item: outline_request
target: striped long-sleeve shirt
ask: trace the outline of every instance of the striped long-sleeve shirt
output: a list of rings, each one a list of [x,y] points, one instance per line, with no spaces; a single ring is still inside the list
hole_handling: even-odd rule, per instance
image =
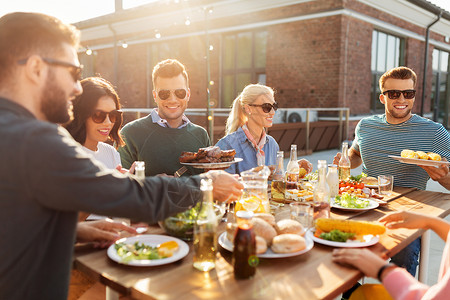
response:
[[[358,124],[355,131],[355,138],[352,147],[361,154],[363,166],[363,172],[369,176],[388,175],[394,175],[394,186],[412,187],[416,187],[420,189],[425,189],[429,177],[425,170],[418,166],[409,164],[405,164],[388,157],[388,155],[400,156],[402,149],[408,149],[416,151],[433,152],[437,153],[450,160],[450,133],[440,124],[414,114],[409,120],[400,124],[389,124],[384,115],[376,115],[362,119]]]

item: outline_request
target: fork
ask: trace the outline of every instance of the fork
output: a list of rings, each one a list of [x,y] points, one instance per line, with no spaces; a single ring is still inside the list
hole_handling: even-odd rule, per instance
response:
[[[187,170],[186,166],[182,166],[181,168],[177,170],[174,174],[174,177],[178,177],[177,178],[181,176],[183,175],[181,174],[184,174]]]

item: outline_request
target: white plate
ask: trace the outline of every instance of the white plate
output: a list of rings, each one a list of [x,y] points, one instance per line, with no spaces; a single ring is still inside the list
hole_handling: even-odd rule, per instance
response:
[[[364,242],[349,240],[346,242],[340,242],[330,241],[315,237],[313,231],[309,230],[306,234],[307,237],[311,238],[314,242],[329,246],[336,247],[352,248],[355,247],[365,247],[370,246],[376,244],[379,240],[379,236],[368,235],[364,236],[367,240]]]
[[[378,189],[378,184],[374,185],[368,184],[364,184],[365,187],[372,189]]]
[[[242,158],[235,157],[233,161],[228,162],[212,163],[181,163],[181,164],[189,166],[196,168],[207,169],[216,169],[221,168],[219,169],[226,168],[227,168],[233,164],[239,162],[243,160]]]
[[[331,206],[331,207],[346,211],[365,211],[373,209],[378,207],[379,205],[379,203],[377,201],[369,199],[370,198],[362,198],[360,199],[368,200],[370,205],[364,208],[349,208],[340,206],[340,205],[333,202],[333,203]]]
[[[450,162],[446,161],[441,161],[425,160],[421,159],[405,158],[397,156],[388,155],[388,157],[392,158],[399,161],[403,163],[410,164],[426,166],[433,166],[437,167],[441,165],[442,164],[450,164]]]
[[[268,249],[265,253],[261,254],[256,255],[261,258],[281,258],[297,256],[305,253],[309,251],[313,248],[314,243],[310,236],[309,237],[305,236],[306,246],[306,248],[300,251],[295,252],[291,253],[274,253],[268,246]],[[223,232],[219,237],[218,241],[221,246],[225,249],[231,252],[233,251],[234,246],[232,242],[228,240],[227,235],[226,237],[226,232]]]
[[[107,254],[110,259],[119,263],[134,266],[155,266],[167,264],[174,262],[183,258],[188,254],[189,250],[189,246],[183,241],[174,237],[167,236],[163,235],[139,235],[137,236],[131,237],[118,240],[116,243],[122,242],[129,244],[133,244],[137,241],[144,243],[146,245],[152,246],[154,247],[164,242],[170,241],[174,241],[178,243],[179,249],[170,257],[161,259],[151,260],[132,260],[127,262],[123,262],[121,257],[118,255],[113,243],[107,250]]]

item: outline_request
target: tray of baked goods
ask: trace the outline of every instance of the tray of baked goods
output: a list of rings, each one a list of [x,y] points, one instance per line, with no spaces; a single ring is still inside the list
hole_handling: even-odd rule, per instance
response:
[[[242,158],[235,157],[236,152],[234,149],[228,150],[222,150],[216,146],[209,146],[211,147],[201,148],[196,152],[182,152],[182,153],[179,159],[180,163],[184,165],[189,166],[196,168],[207,169],[222,169],[227,168],[233,164],[242,161]]]

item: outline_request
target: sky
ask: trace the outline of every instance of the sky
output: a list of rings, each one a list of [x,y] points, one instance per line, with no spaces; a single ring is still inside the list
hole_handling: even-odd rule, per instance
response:
[[[114,12],[114,0],[0,0],[0,16],[10,12],[18,11],[39,12],[48,14],[56,17],[65,22],[72,23],[96,17]],[[157,0],[123,0],[123,5],[125,9],[141,5],[147,3],[152,2]],[[450,12],[450,0],[427,0],[433,3]],[[158,0],[161,1],[188,1],[186,0]]]

